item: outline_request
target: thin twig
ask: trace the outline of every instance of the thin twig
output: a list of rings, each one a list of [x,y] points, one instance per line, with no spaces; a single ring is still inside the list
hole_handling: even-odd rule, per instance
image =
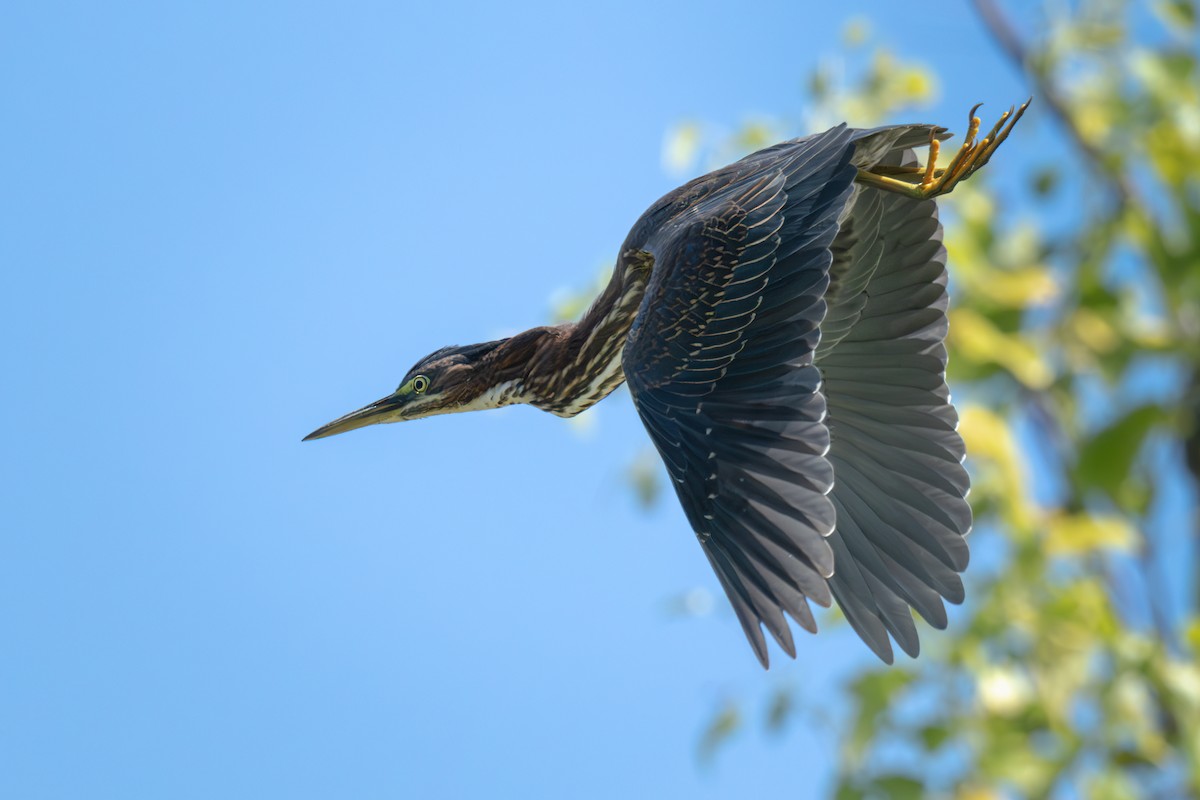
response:
[[[1143,208],[1135,190],[1124,175],[1107,164],[1101,151],[1085,138],[1071,117],[1066,105],[1046,76],[1034,68],[1027,48],[998,6],[991,0],[972,0],[984,25],[1000,47],[1019,70],[1031,80],[1036,90],[1038,97],[1060,122],[1073,143],[1093,169],[1110,187],[1115,194],[1121,207]]]

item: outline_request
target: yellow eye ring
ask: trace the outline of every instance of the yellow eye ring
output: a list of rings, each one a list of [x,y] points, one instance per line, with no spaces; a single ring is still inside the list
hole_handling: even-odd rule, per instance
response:
[[[412,379],[412,388],[415,393],[420,394],[425,392],[429,385],[429,379],[423,375],[418,375]]]

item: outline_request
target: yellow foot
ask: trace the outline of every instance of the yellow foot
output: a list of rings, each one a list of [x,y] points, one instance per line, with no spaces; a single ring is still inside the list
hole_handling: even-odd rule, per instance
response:
[[[971,109],[967,134],[961,147],[949,165],[943,169],[935,168],[939,151],[939,143],[931,131],[930,150],[925,167],[897,167],[879,166],[868,170],[860,169],[856,179],[859,183],[918,199],[928,199],[949,193],[962,181],[984,166],[998,147],[1008,136],[1031,102],[1031,98],[1015,110],[1011,108],[1004,113],[983,139],[977,141],[981,120],[974,115],[979,105]]]

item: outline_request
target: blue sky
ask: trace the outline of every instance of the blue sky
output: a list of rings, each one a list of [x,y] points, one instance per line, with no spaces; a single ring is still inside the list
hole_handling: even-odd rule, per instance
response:
[[[1002,107],[1027,96],[960,3],[916,21],[897,4],[708,3],[510,4],[10,3],[0,17],[0,87],[5,105],[0,251],[8,286],[0,297],[6,431],[0,552],[0,796],[28,798],[491,797],[801,796],[828,785],[835,738],[827,728],[793,725],[782,737],[744,735],[706,769],[694,753],[703,726],[728,697],[761,698],[781,684],[818,698],[870,654],[843,628],[797,639],[800,656],[763,674],[721,597],[718,614],[682,620],[667,613],[671,598],[696,586],[720,590],[674,502],[643,513],[623,484],[623,470],[646,439],[623,395],[601,405],[590,433],[528,407],[383,427],[300,445],[311,429],[390,391],[415,359],[444,344],[480,341],[546,321],[555,290],[588,285],[646,206],[678,182],[660,167],[664,131],[685,118],[731,127],[755,115],[802,115],[802,79],[816,59],[832,55],[850,13],[870,14],[883,41],[912,57],[925,40],[942,92],[918,118],[957,126],[976,100]]]

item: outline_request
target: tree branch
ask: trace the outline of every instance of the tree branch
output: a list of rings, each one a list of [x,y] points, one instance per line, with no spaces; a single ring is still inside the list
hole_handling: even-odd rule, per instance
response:
[[[1059,121],[1073,144],[1096,173],[1113,191],[1121,208],[1132,206],[1140,210],[1142,206],[1134,188],[1125,175],[1107,164],[1101,151],[1085,138],[1072,119],[1065,102],[1046,76],[1034,68],[1027,48],[998,6],[991,0],[972,0],[975,8],[984,25],[1002,50],[1019,70],[1032,82],[1039,98]]]

